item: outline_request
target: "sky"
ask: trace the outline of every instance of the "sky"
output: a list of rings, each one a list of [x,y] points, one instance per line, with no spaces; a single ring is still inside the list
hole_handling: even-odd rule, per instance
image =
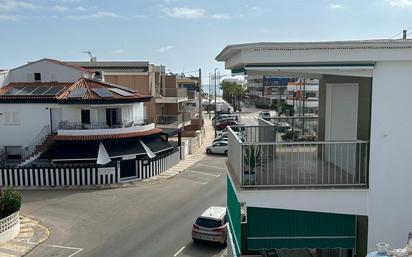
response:
[[[45,57],[61,60],[88,60],[88,56],[84,51],[91,51],[100,61],[115,60],[129,60],[146,61],[158,65],[166,65],[166,69],[171,72],[192,74],[201,67],[205,77],[217,67],[222,74],[230,74],[222,64],[215,61],[216,55],[228,44],[269,41],[311,41],[392,38],[399,38],[402,30],[408,28],[412,31],[412,0],[246,0],[123,0],[0,0],[0,69],[9,69]]]

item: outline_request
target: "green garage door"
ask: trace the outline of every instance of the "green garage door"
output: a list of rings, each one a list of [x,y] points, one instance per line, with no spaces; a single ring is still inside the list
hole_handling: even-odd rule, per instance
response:
[[[289,210],[261,208],[248,207],[247,211],[248,221],[247,228],[248,250],[270,249],[281,248],[344,248],[348,249],[355,248],[356,230],[356,216],[352,215],[313,212]]]

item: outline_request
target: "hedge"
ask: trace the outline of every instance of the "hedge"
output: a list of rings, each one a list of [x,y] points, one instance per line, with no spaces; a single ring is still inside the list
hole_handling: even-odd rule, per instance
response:
[[[21,194],[18,192],[11,188],[1,189],[0,187],[0,219],[4,218],[15,212],[19,210],[21,206]]]

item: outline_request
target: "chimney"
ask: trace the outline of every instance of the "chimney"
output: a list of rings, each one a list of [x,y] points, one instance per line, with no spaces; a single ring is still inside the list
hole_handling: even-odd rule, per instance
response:
[[[403,30],[403,39],[407,39],[407,30]]]

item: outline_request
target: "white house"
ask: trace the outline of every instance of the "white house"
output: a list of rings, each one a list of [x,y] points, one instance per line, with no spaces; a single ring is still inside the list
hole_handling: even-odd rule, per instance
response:
[[[404,246],[408,232],[412,231],[410,189],[412,174],[409,161],[411,157],[410,153],[412,121],[405,112],[412,90],[409,82],[412,69],[412,41],[406,39],[329,42],[253,43],[226,46],[215,59],[224,62],[226,67],[236,73],[243,72],[249,75],[257,75],[319,79],[319,128],[317,141],[305,142],[282,141],[273,136],[274,132],[281,133],[274,126],[261,127],[255,131],[259,136],[242,142],[233,132],[229,136],[228,210],[237,254],[284,248],[316,248],[320,256],[365,256],[367,251],[374,250],[377,243],[388,242],[395,248]]]

